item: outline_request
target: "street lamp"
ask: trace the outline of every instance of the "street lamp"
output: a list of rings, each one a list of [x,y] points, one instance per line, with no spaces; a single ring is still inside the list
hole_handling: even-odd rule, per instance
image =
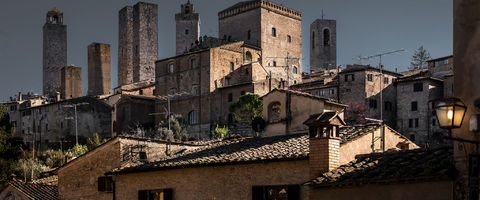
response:
[[[462,124],[463,119],[465,115],[467,107],[465,105],[460,99],[456,98],[448,98],[442,100],[438,102],[436,106],[435,105],[436,114],[439,124],[440,127],[449,130],[449,137],[451,137],[451,129],[456,128],[460,128]]]
[[[90,104],[86,102],[82,103],[81,103],[65,105],[62,107],[70,108],[74,108],[74,112],[75,128],[75,133],[76,141],[76,145],[78,145],[78,119],[77,110],[77,106],[88,105]],[[71,117],[67,117],[66,119],[72,119]]]

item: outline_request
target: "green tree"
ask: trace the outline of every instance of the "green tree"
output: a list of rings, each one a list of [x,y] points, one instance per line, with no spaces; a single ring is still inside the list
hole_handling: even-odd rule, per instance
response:
[[[215,130],[213,131],[212,132],[213,137],[216,139],[228,137],[230,130],[226,127],[220,128],[218,124],[217,123]]]
[[[47,150],[41,154],[40,159],[43,163],[45,165],[49,167],[50,168],[54,168],[62,166],[65,162],[65,155],[62,151],[56,150]]]
[[[172,116],[169,118],[170,124],[170,130],[168,130],[168,121],[162,121],[155,127],[154,131],[150,135],[150,137],[167,140],[169,141],[180,140],[184,141],[188,139],[188,135],[187,133],[186,126],[183,119],[180,115],[175,115],[177,116]]]
[[[251,93],[245,93],[247,94],[241,96],[238,101],[231,105],[229,109],[232,114],[233,112],[233,115],[236,121],[243,123],[251,123],[252,120],[256,117],[260,117],[262,116],[263,106],[263,101],[261,100],[259,95]]]
[[[88,152],[88,148],[87,145],[76,144],[73,148],[68,150],[67,153],[68,156],[74,157],[78,157]]]
[[[102,144],[102,142],[98,134],[99,133],[94,133],[93,137],[92,138],[88,138],[87,142],[87,146],[89,150],[91,150]]]
[[[419,69],[427,67],[427,61],[431,59],[429,52],[422,46],[420,46],[414,53],[412,57],[410,70],[414,70]]]
[[[19,144],[15,143],[12,137],[12,130],[9,124],[9,118],[7,110],[7,106],[3,104],[0,104],[0,189],[3,189],[6,185],[12,178],[12,174],[14,173],[15,169],[15,162],[20,156],[20,148]]]
[[[18,160],[15,165],[16,177],[17,179],[30,181],[33,179],[34,180],[40,177],[41,173],[49,169],[49,167],[45,165],[44,164],[41,160],[37,159],[27,158],[23,158],[19,160]],[[33,171],[33,175],[32,177],[32,173]]]

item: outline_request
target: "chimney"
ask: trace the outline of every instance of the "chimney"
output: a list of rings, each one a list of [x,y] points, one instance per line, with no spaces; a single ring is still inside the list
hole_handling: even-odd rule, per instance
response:
[[[56,102],[59,102],[61,97],[60,92],[57,91],[56,94]]]
[[[17,101],[22,101],[22,93],[20,92],[18,92]]]
[[[339,166],[340,154],[339,150],[340,148],[339,127],[345,125],[345,122],[342,120],[337,111],[330,111],[326,110],[322,113],[311,115],[308,120],[303,123],[309,127],[309,156],[310,178],[316,178],[321,174],[333,170]]]

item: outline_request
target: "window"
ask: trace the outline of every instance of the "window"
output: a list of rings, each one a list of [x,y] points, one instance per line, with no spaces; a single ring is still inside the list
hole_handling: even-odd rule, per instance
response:
[[[232,93],[228,93],[228,102],[232,102],[233,100],[233,94]]]
[[[245,54],[245,58],[246,62],[250,63],[251,61],[252,63],[252,55],[250,51],[247,51]]]
[[[311,39],[311,45],[312,49],[315,49],[315,32],[312,32]]]
[[[193,125],[198,123],[198,111],[196,110],[191,110],[193,111],[189,112],[188,117],[188,121],[190,125]]]
[[[330,46],[330,33],[329,29],[324,29],[323,34],[323,42],[324,46]]]
[[[47,132],[49,131],[49,127],[47,123],[45,126],[46,133]]]
[[[230,62],[230,71],[233,72],[234,70],[234,63],[232,62]]]
[[[411,111],[417,111],[418,109],[418,104],[415,100],[414,102],[411,102]]]
[[[347,87],[346,92],[351,92],[351,90],[352,89],[348,88]]]
[[[190,9],[189,6],[186,6],[185,9],[185,14],[189,14],[190,13]]]
[[[370,98],[369,103],[370,108],[375,109],[377,108],[377,100],[373,99],[371,99]]]
[[[371,82],[373,81],[373,74],[368,74],[367,76],[367,80]]]
[[[231,41],[231,35],[228,36],[228,41]]]
[[[140,190],[138,193],[138,200],[173,200],[173,189],[161,189],[157,190]]]
[[[192,58],[190,61],[190,65],[191,69],[194,69],[198,67],[197,62],[195,58]]]
[[[418,92],[423,91],[423,83],[415,83],[414,85],[414,89],[413,87],[414,92]]]
[[[169,91],[170,96],[171,95],[174,95],[176,92],[176,88],[171,88]]]
[[[281,185],[279,186],[254,186],[252,189],[252,200],[278,200],[276,199],[283,200],[295,200],[300,199],[300,186],[298,185]]]
[[[251,30],[248,30],[247,35],[247,40],[250,40],[251,38]]]
[[[388,77],[384,77],[384,84],[389,84],[389,78]]]
[[[345,80],[345,82],[348,82],[356,80],[355,79],[354,74],[348,74],[344,76]]]
[[[225,79],[225,86],[229,86],[230,84],[230,78],[228,77],[226,78]]]
[[[291,43],[291,36],[289,35],[287,35],[287,42],[290,43]]]
[[[171,62],[168,66],[169,71],[167,72],[171,73],[174,73],[174,64],[172,63]]]
[[[413,119],[409,119],[409,123],[407,124],[409,124],[409,128],[413,128]]]
[[[245,74],[248,75],[249,73],[249,71],[247,67],[245,70]]]
[[[276,61],[273,61],[273,66],[276,67],[277,65]]]
[[[189,34],[189,30],[187,29],[185,29],[185,35],[188,35]]]
[[[280,120],[281,109],[281,105],[280,102],[272,102],[268,107],[268,118],[270,122],[275,122]]]
[[[436,126],[436,119],[434,117],[432,120],[432,126]]]
[[[195,84],[193,85],[192,86],[192,91],[191,92],[193,96],[195,96],[199,95],[199,85]]]
[[[415,142],[413,141],[415,141],[415,136],[416,135],[412,134],[410,136],[411,141]]]
[[[271,33],[273,37],[276,37],[277,33],[276,35],[276,28],[272,28],[272,33]]]
[[[293,73],[295,74],[299,73],[297,72],[298,70],[296,66],[293,66]]]
[[[387,101],[385,103],[385,111],[392,111],[392,103]]]
[[[330,89],[330,93],[331,95],[335,94],[335,90],[334,89]]]
[[[419,118],[415,118],[415,127],[418,128],[419,126]]]
[[[98,177],[97,182],[98,180],[98,191],[105,192],[112,192],[113,190],[113,182],[112,177],[109,177],[105,176],[103,177]]]

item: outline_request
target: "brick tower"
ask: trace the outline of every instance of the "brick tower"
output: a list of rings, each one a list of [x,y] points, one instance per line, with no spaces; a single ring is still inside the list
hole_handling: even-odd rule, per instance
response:
[[[61,69],[67,65],[67,27],[63,23],[63,14],[56,7],[47,13],[46,18],[46,22],[43,27],[43,94],[52,97],[56,95],[56,92],[60,92],[61,82]]]
[[[110,49],[110,45],[108,44],[93,43],[88,46],[88,95],[91,96],[102,95],[110,93],[111,86],[110,67],[111,69]]]
[[[73,65],[70,66],[66,66],[61,69],[61,87],[60,91],[62,100],[63,99],[68,99],[80,97],[82,96],[82,71],[80,67],[77,67]]]
[[[132,6],[127,6],[119,11],[119,38],[118,61],[118,85],[120,86],[146,80],[153,80],[155,77],[155,62],[158,58],[158,7],[156,4],[140,2]]]
[[[200,32],[200,15],[197,13],[195,13],[194,6],[189,0],[186,4],[181,4],[181,12],[175,15],[176,27],[176,55],[180,55],[189,50],[192,45],[199,40]]]
[[[310,71],[317,72],[322,71],[328,69],[336,69],[336,20],[320,19],[316,19],[310,26]]]

